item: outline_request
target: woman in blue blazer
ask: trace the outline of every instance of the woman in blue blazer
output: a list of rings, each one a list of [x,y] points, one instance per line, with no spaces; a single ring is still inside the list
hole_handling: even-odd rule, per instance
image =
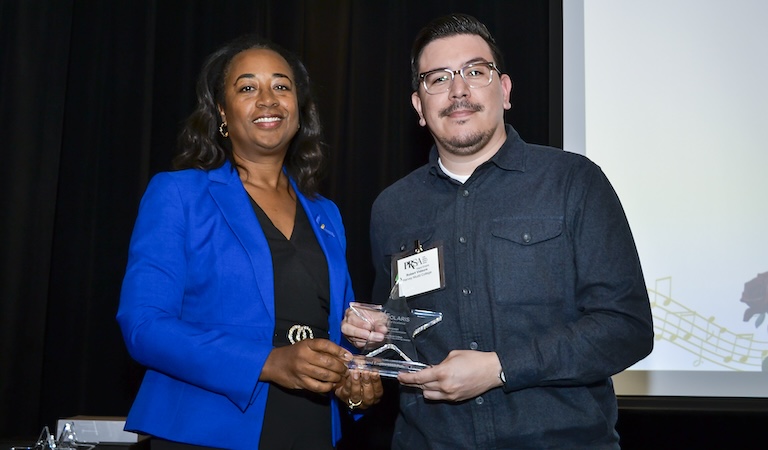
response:
[[[308,73],[299,59],[280,47],[256,37],[243,37],[228,44],[207,58],[197,84],[198,105],[178,139],[182,153],[173,161],[177,171],[161,173],[152,178],[142,200],[132,238],[117,318],[130,354],[148,369],[128,417],[125,429],[153,436],[153,448],[333,448],[341,435],[337,397],[348,411],[378,403],[383,389],[378,375],[348,371],[350,352],[341,346],[340,320],[353,295],[345,255],[345,232],[337,206],[316,193],[323,161],[320,120],[310,92]]]

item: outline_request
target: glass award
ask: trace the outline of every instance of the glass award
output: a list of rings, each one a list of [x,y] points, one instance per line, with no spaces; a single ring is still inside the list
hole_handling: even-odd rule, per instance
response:
[[[369,340],[361,350],[361,354],[353,357],[349,364],[350,369],[359,369],[377,372],[382,376],[395,378],[401,372],[415,372],[429,366],[418,361],[414,338],[420,333],[442,320],[442,313],[418,309],[410,309],[405,298],[401,294],[396,282],[387,301],[382,305],[354,302],[350,304],[351,310],[360,318],[371,325],[373,331],[382,331],[385,337],[382,342],[373,342]]]

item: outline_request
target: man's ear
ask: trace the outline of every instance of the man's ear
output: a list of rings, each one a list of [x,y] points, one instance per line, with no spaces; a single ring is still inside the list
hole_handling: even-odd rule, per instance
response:
[[[505,110],[509,110],[512,106],[510,100],[513,89],[513,82],[510,77],[506,74],[501,74],[500,78],[503,94],[503,106]]]
[[[411,98],[413,107],[417,113],[419,117],[419,123],[421,127],[426,126],[426,121],[422,112],[422,105],[421,100],[419,96],[418,91],[414,91]]]

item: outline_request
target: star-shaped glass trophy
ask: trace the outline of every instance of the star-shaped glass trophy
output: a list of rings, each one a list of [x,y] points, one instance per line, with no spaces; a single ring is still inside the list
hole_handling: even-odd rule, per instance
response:
[[[420,333],[442,320],[442,313],[418,309],[410,309],[404,296],[400,295],[399,283],[395,282],[388,299],[384,305],[379,305],[355,302],[350,304],[351,310],[361,319],[372,325],[372,331],[382,331],[385,337],[383,341],[375,342],[369,340],[361,350],[361,354],[354,357],[348,366],[352,369],[362,369],[376,372],[385,377],[397,377],[398,373],[405,372],[416,372],[428,366],[418,361],[414,338]]]

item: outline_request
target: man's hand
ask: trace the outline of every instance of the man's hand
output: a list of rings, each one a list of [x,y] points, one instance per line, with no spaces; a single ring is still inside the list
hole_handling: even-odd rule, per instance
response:
[[[475,397],[489,390],[502,385],[499,375],[502,368],[496,352],[484,352],[469,350],[453,350],[440,364],[412,373],[402,373],[398,375],[398,381],[406,386],[422,389],[424,398],[430,400],[437,400],[458,402]]]
[[[378,343],[383,342],[388,331],[387,325],[388,321],[388,317],[383,311],[368,309],[353,302],[349,308],[345,311],[345,316],[341,323],[341,331],[350,342],[358,348],[362,348],[369,343]]]

